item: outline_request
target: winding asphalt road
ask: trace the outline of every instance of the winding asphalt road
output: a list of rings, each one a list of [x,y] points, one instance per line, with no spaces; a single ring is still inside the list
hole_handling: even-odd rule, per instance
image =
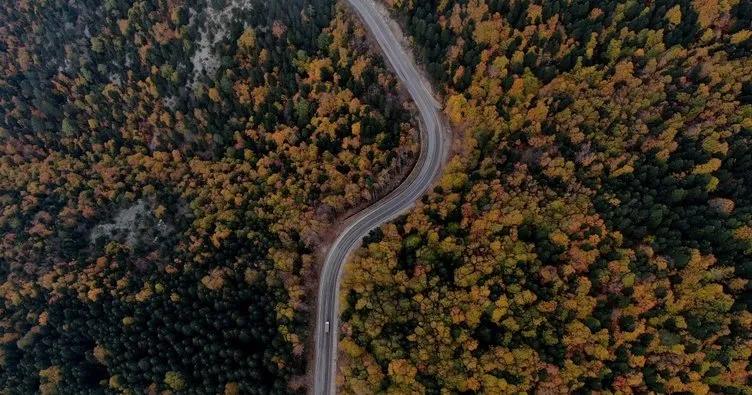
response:
[[[339,326],[339,291],[343,268],[350,253],[361,245],[363,238],[373,229],[397,217],[409,209],[433,183],[440,175],[447,158],[450,138],[440,118],[441,105],[435,99],[429,85],[418,72],[412,58],[389,27],[389,20],[381,6],[374,4],[372,0],[346,0],[360,16],[380,46],[384,54],[419,109],[422,119],[420,156],[413,170],[403,183],[390,194],[349,219],[338,237],[328,251],[321,274],[318,298],[316,332],[316,350],[314,372],[314,395],[334,394],[338,352]],[[325,324],[330,321],[330,331],[326,333]]]

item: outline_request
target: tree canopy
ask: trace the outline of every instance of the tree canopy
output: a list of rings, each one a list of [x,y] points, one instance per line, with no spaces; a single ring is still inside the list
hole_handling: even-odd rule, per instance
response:
[[[387,2],[417,45],[416,51],[443,95],[446,115],[456,131],[459,149],[434,189],[410,213],[372,234],[345,270],[340,375],[342,393],[714,393],[750,393],[752,243],[751,154],[750,94],[752,65],[749,30],[752,7],[749,1],[600,1],[414,0]]]
[[[410,105],[400,98],[397,81],[366,42],[364,30],[330,0],[238,1],[97,1],[69,2],[30,0],[0,4],[0,322],[0,392],[12,394],[140,393],[304,393],[310,314],[317,270],[315,254],[337,216],[363,205],[388,190],[409,169],[415,158],[417,130]]]

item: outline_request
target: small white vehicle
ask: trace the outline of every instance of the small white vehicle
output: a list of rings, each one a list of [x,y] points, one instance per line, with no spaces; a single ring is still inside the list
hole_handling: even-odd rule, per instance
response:
[[[327,321],[325,323],[325,333],[329,333],[330,331],[330,323],[331,322]]]

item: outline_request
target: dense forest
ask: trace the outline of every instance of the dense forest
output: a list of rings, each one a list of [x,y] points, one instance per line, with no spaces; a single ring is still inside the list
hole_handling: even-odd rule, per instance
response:
[[[413,164],[418,141],[412,108],[398,92],[398,84],[366,41],[364,30],[331,0],[75,1],[20,0],[0,2],[0,339],[0,394],[186,393],[205,394],[303,393],[316,266],[315,253],[336,217],[367,202],[391,187]]]
[[[342,294],[340,389],[345,393],[623,393],[752,393],[752,124],[752,2],[747,0],[385,0],[402,25],[445,100],[445,114],[457,133],[454,156],[440,182],[409,214],[374,231],[346,269]]]

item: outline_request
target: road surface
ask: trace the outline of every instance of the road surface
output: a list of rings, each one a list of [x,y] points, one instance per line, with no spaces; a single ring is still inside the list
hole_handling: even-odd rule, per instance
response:
[[[397,217],[409,209],[433,183],[441,173],[447,157],[450,137],[440,118],[441,105],[436,101],[429,85],[417,70],[412,58],[389,27],[390,22],[386,13],[371,0],[347,0],[363,21],[365,26],[378,43],[391,66],[419,109],[422,119],[420,156],[413,170],[404,182],[390,194],[349,219],[338,237],[329,249],[321,272],[317,312],[313,395],[334,394],[338,349],[339,291],[343,268],[350,253],[361,245],[363,238],[373,229]],[[330,323],[328,334],[325,329],[326,321]]]

